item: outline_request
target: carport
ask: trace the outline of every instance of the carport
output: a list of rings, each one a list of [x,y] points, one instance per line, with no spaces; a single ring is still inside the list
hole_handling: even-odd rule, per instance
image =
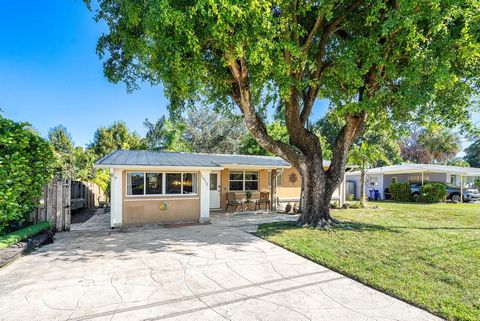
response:
[[[445,183],[451,183],[460,186],[461,202],[463,202],[463,194],[464,189],[472,186],[475,179],[480,177],[480,168],[454,166],[431,164],[400,164],[395,165],[369,169],[367,172],[366,186],[367,194],[368,190],[372,186],[379,189],[383,200],[385,189],[392,183],[398,181],[396,175],[405,177],[418,176],[418,181],[423,185],[425,181],[437,181]],[[350,179],[361,174],[358,172],[346,173]],[[387,176],[392,180],[386,180]],[[434,175],[434,179],[430,178]]]

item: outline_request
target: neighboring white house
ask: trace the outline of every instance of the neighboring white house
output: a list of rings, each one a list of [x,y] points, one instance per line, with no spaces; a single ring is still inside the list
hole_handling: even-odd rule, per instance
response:
[[[369,196],[371,190],[378,190],[380,194],[380,199],[385,199],[385,191],[393,182],[417,183],[436,182],[451,183],[464,188],[472,186],[475,179],[480,177],[480,168],[464,167],[429,164],[406,164],[401,164],[376,168],[368,169],[364,186],[367,197]],[[346,173],[347,194],[354,194],[358,200],[360,191],[360,171]]]

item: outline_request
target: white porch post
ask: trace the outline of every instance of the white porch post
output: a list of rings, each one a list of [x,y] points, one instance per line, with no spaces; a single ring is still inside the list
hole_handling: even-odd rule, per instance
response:
[[[110,211],[111,211],[111,228],[118,227],[122,227],[122,197],[123,193],[122,174],[122,170],[110,169],[111,185],[111,189],[110,193],[111,193],[110,199],[111,207]]]
[[[200,214],[199,223],[208,223],[210,220],[209,213],[210,215],[210,171],[205,170],[200,172]]]
[[[343,177],[343,180],[340,186],[340,196],[339,203],[340,201],[340,206],[343,206],[345,204],[346,194],[346,172]]]
[[[464,175],[460,174],[460,195],[461,193],[460,198],[460,202],[463,203],[463,176]]]

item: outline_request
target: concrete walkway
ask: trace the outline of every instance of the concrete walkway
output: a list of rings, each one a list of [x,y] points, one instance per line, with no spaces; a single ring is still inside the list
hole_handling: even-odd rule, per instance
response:
[[[211,225],[176,228],[137,228],[122,232],[110,231],[106,229],[58,233],[54,244],[46,246],[0,270],[0,320],[256,320],[440,320],[426,312],[367,287],[243,231],[239,227],[250,229],[257,221],[267,220],[266,216],[246,215],[214,219]],[[270,218],[271,220],[288,218],[283,216]]]

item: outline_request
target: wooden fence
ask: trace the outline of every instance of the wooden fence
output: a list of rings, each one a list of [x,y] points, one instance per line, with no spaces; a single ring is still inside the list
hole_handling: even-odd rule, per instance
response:
[[[74,202],[74,209],[98,207],[101,202],[106,202],[106,195],[96,184],[87,182],[73,181],[66,179],[58,179],[56,178],[44,186],[42,198],[40,200],[40,205],[31,213],[30,218],[31,222],[35,223],[46,220],[51,222],[57,232],[70,230],[72,205]],[[81,205],[79,206],[78,200],[81,200]]]
[[[70,191],[71,185],[71,181],[67,179],[54,179],[49,183],[44,186],[43,195],[40,201],[40,205],[36,210],[32,212],[30,218],[33,223],[46,220],[51,222],[54,227],[55,231],[70,231],[71,205],[70,207],[71,199],[71,195]]]
[[[94,208],[99,206],[103,203],[107,203],[107,196],[104,192],[99,186],[95,184],[90,182],[76,181],[72,181],[71,187],[72,209],[73,210],[80,208]]]

